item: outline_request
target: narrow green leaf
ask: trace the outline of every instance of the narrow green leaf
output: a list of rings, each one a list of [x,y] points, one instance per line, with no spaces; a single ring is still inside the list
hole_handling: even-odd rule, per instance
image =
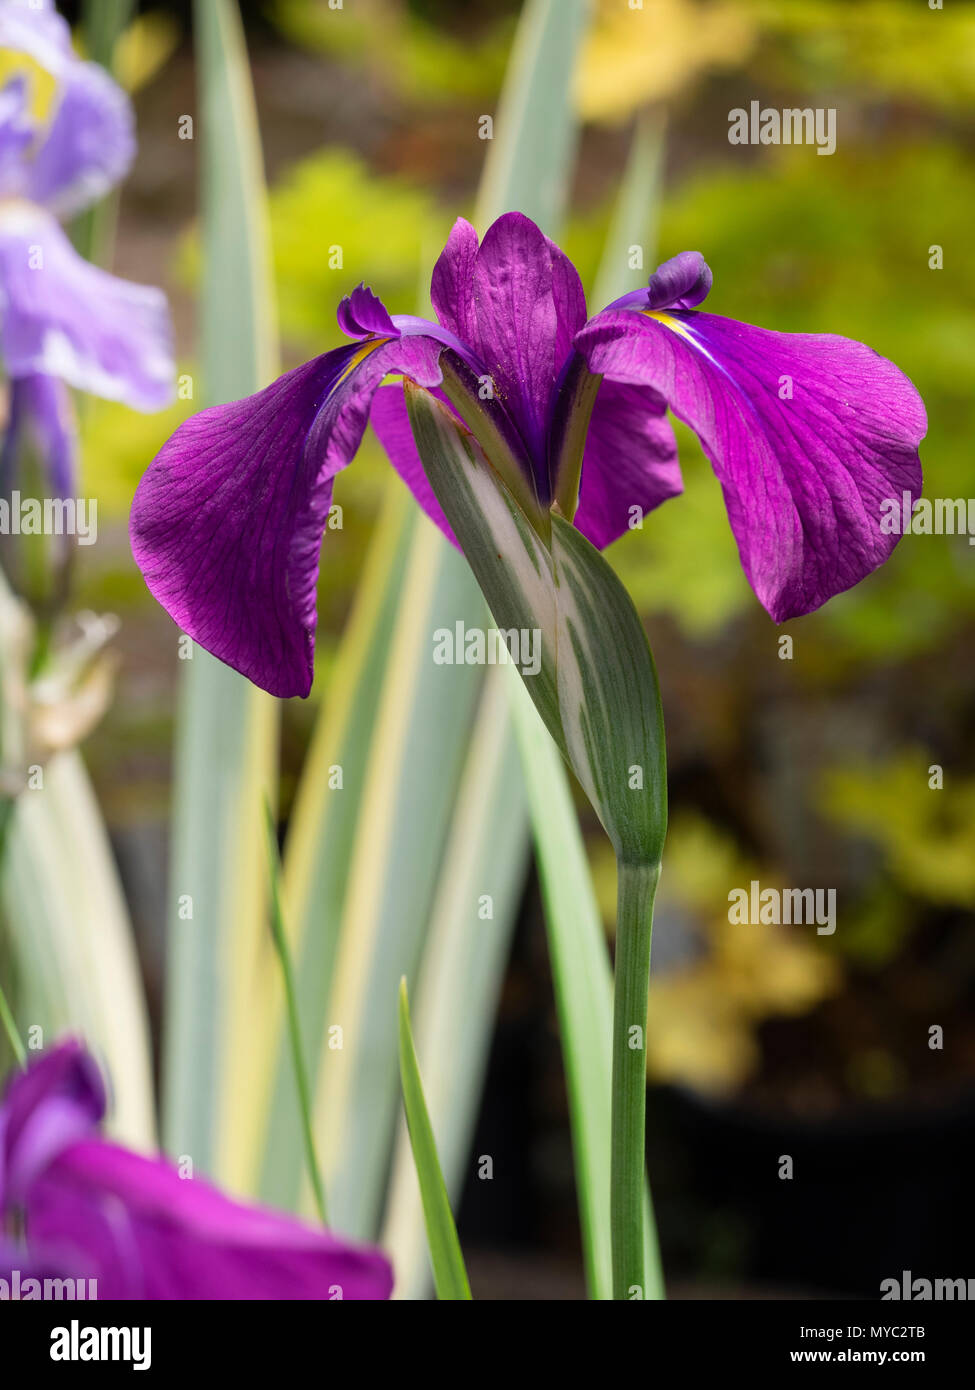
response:
[[[590,10],[589,0],[525,0],[495,121],[494,137],[488,154],[477,203],[477,220],[484,226],[509,209],[521,210],[550,233],[560,221],[567,201],[578,127],[572,107],[572,76],[577,51]]]
[[[324,1190],[311,1123],[311,1105],[307,1071],[301,1039],[293,971],[281,904],[280,885],[280,862],[274,818],[269,803],[265,800],[270,880],[271,922],[272,933],[280,964],[286,1003],[295,1087],[298,1096],[308,1175],[313,1189],[317,1211],[322,1224],[327,1224],[326,1204]]]
[[[17,799],[9,822],[0,885],[4,924],[18,961],[17,1011],[26,1028],[39,1027],[45,1047],[65,1032],[78,1031],[105,1066],[113,1084],[109,1129],[117,1139],[143,1149],[155,1146],[155,1129],[148,1020],[132,930],[111,848],[83,762],[76,750],[59,754],[43,767],[43,787],[24,790]]]
[[[665,139],[666,117],[662,108],[644,108],[638,116],[625,171],[623,176],[590,301],[595,312],[623,294],[645,285],[654,266],[657,241],[657,221]],[[632,265],[631,253],[634,247],[642,249],[643,257],[639,265]]]
[[[129,21],[135,8],[134,0],[85,0],[82,12],[82,32],[87,56],[107,69],[111,74],[114,70],[114,58],[116,43]],[[72,239],[80,255],[101,265],[109,264],[115,235],[118,209],[118,190],[113,190],[97,203],[83,211],[73,222]]]
[[[460,1189],[477,1109],[477,1098],[491,1036],[491,1024],[516,910],[515,889],[526,847],[524,791],[514,761],[512,723],[501,707],[507,671],[489,672],[458,802],[454,833],[445,850],[443,872],[422,965],[417,996],[417,1040],[427,1064],[428,1098],[450,1193]],[[588,0],[525,0],[478,197],[475,219],[482,230],[505,210],[518,208],[554,236],[567,196],[577,133],[571,93],[576,51],[589,10]],[[408,1158],[402,1138],[394,1162],[384,1237],[395,1256],[398,1275],[395,1297],[421,1297],[428,1281],[426,1253],[422,1250]],[[495,920],[471,927],[467,913],[477,883],[494,890]],[[565,768],[556,757],[554,777],[568,796]],[[502,891],[506,883],[511,902],[505,907]]]
[[[401,614],[396,624],[368,754],[336,956],[320,1045],[315,1116],[333,1222],[339,1229],[362,1238],[373,1238],[380,1222],[397,1113],[395,999],[401,974],[415,973],[430,919],[455,795],[483,673],[476,665],[438,665],[433,659],[433,634],[460,621],[468,627],[483,624],[483,603],[464,561],[425,520],[418,527],[401,587]]]
[[[254,1176],[242,1166],[254,1152],[248,1082],[262,1038],[253,1021],[262,1016],[272,977],[265,919],[263,796],[276,793],[277,707],[272,699],[198,648],[185,666],[177,718],[170,901],[169,960],[164,1026],[165,1138],[169,1151],[192,1156],[197,1166],[233,1187],[248,1187]],[[235,400],[260,388],[274,375],[276,359],[260,146],[239,11],[230,0],[197,0],[194,10],[201,111],[201,186],[204,263],[201,310],[202,364],[207,403]]]
[[[406,982],[405,977],[400,982],[399,1003],[399,1050],[403,1100],[422,1201],[437,1295],[440,1300],[471,1300],[471,1292],[426,1106],[411,1030]]]
[[[612,981],[606,941],[590,875],[578,819],[558,750],[547,736],[522,682],[512,679],[510,694],[536,848],[571,1115],[575,1178],[589,1293],[596,1300],[613,1296],[609,1214],[610,1165]]]
[[[297,965],[296,994],[304,1055],[308,1058],[311,1083],[316,1086],[329,997],[373,731],[384,687],[409,552],[420,518],[405,489],[391,481],[356,594],[355,605],[339,647],[292,808],[284,854],[283,894],[292,953]],[[252,1072],[250,1091],[256,1114],[268,1117],[257,1136],[262,1151],[260,1189],[263,1200],[284,1209],[297,1205],[302,1165],[293,1139],[301,1122],[292,1088],[287,1083],[291,1064],[288,1040],[283,1034],[279,1000],[270,998],[265,1016],[267,1041]]]
[[[413,1019],[416,1045],[425,1078],[425,1092],[449,1196],[456,1204],[463,1189],[493,1023],[527,867],[526,811],[518,755],[508,708],[508,671],[494,666],[485,680],[456,797],[414,995]],[[397,1272],[396,1299],[426,1298],[430,1288],[429,1257],[408,1135],[401,1124],[395,1148],[382,1239]]]
[[[0,986],[0,1020],[9,1044],[18,1064],[22,1067],[26,1064],[26,1050],[18,1030],[13,1012],[5,993]]]

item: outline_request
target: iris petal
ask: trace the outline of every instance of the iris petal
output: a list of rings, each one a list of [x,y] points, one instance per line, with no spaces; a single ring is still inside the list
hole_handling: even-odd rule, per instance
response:
[[[80,1044],[71,1039],[37,1059],[24,1071],[13,1075],[0,1105],[0,1208],[21,1202],[30,1182],[62,1148],[93,1132],[105,1113],[106,1097],[100,1075]]]
[[[406,485],[423,511],[434,523],[449,541],[459,549],[459,545],[428,480],[424,466],[417,450],[408,415],[402,384],[382,386],[374,396],[370,413],[370,422],[394,468]],[[435,390],[432,394],[437,395],[449,409],[449,404],[440,392]]]
[[[56,82],[56,103],[40,147],[25,168],[22,194],[62,217],[74,214],[110,190],[126,174],[135,152],[133,113],[127,96],[97,63],[81,61],[72,50],[69,26],[52,6],[5,4],[0,9],[0,49],[23,54],[44,69]]]
[[[160,451],[142,479],[134,500],[130,524],[133,553],[151,591],[184,630],[210,652],[276,696],[308,695],[312,682],[316,587],[321,540],[328,517],[334,477],[354,456],[364,431],[372,398],[384,375],[401,372],[426,387],[440,384],[439,343],[416,336],[391,340],[374,339],[335,350],[286,374],[261,392],[242,401],[207,409],[186,421]]]
[[[539,496],[544,498],[548,490],[546,434],[554,389],[571,347],[573,337],[586,321],[585,300],[578,274],[567,258],[528,217],[512,212],[495,221],[485,235],[474,264],[473,291],[477,331],[476,349],[491,375],[497,395],[521,429],[532,458],[537,462]]]
[[[174,382],[169,315],[163,292],[119,279],[80,259],[55,219],[42,211],[18,204],[0,212],[0,348],[7,373],[13,377],[39,373],[61,377],[77,388],[145,410],[159,409],[172,399]]]
[[[100,1299],[386,1299],[392,1290],[392,1270],[382,1253],[275,1212],[234,1202],[198,1178],[187,1179],[165,1160],[144,1157],[99,1139],[94,1130],[104,1111],[104,1091],[96,1069],[80,1044],[69,1042],[57,1047],[15,1078],[0,1109],[0,1215],[4,1200],[23,1210],[27,1235],[27,1269],[96,1280]],[[25,1267],[22,1251],[0,1243],[0,1275]]]
[[[683,491],[674,433],[666,417],[666,402],[648,387],[621,384],[604,378],[600,385],[590,421],[584,449],[579,501],[573,524],[600,550],[624,534],[633,524],[668,499]]]
[[[858,582],[887,559],[898,538],[881,531],[881,504],[887,497],[919,494],[922,478],[917,448],[927,428],[924,407],[914,386],[893,364],[857,342],[834,336],[794,335],[772,332],[708,314],[682,311],[641,314],[622,309],[597,315],[575,339],[591,370],[618,382],[651,387],[665,397],[673,412],[696,431],[720,481],[745,573],[761,602],[776,622],[807,613]]]
[[[474,270],[478,249],[478,237],[472,225],[463,218],[457,218],[446,244],[434,267],[431,285],[431,300],[440,323],[461,340],[474,346],[477,341],[477,326],[474,302]]]
[[[292,1217],[232,1201],[200,1178],[185,1179],[167,1162],[148,1158],[96,1139],[67,1148],[32,1186],[26,1208],[31,1241],[46,1249],[71,1249],[86,1276],[97,1278],[99,1299],[140,1298],[151,1300],[324,1300],[339,1296],[344,1300],[388,1299],[393,1283],[391,1266],[379,1250],[354,1244],[326,1230],[312,1228]]]

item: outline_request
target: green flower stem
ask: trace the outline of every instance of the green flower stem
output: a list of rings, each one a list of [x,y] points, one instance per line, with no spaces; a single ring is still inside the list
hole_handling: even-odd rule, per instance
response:
[[[613,1044],[611,1162],[611,1221],[614,1299],[645,1298],[647,1289],[644,1228],[646,1073],[646,1027],[653,906],[660,865],[618,861],[618,909],[616,945]],[[651,1284],[661,1288],[660,1270],[651,1271]]]

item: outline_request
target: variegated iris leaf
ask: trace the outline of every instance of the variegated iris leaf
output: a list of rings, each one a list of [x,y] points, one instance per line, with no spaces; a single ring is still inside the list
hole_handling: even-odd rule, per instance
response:
[[[468,560],[500,630],[508,636],[536,630],[540,633],[541,669],[518,668],[543,721],[584,788],[621,860],[659,864],[666,827],[665,741],[657,677],[644,628],[628,594],[609,565],[585,537],[555,511],[549,514],[550,534],[543,539],[513,498],[501,475],[460,420],[430,393],[406,383],[405,393],[413,436],[432,488]]]

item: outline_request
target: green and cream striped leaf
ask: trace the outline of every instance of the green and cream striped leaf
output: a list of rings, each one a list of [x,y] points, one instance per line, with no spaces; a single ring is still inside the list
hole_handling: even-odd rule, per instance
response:
[[[265,1037],[253,1020],[265,1018],[267,999],[277,984],[272,947],[267,930],[263,800],[276,801],[278,704],[239,675],[198,648],[184,666],[177,718],[169,913],[169,954],[164,1025],[164,1139],[169,1152],[192,1157],[197,1167],[237,1190],[248,1186],[242,1157],[253,1152],[249,1080]],[[240,13],[231,0],[195,0],[194,21],[200,100],[203,268],[200,321],[206,401],[210,404],[238,399],[259,389],[274,376],[277,358],[261,150]]]
[[[450,522],[501,632],[539,634],[541,667],[534,675],[522,671],[533,699],[553,737],[562,745],[555,674],[556,598],[551,555],[469,432],[429,393],[406,384],[406,399],[414,437],[430,483]]]
[[[551,514],[551,550],[545,545],[467,430],[430,394],[407,386],[407,404],[415,440],[432,486],[460,542],[500,630],[540,634],[540,671],[522,674],[536,708],[585,789],[618,854],[645,862],[659,862],[666,828],[659,811],[666,782],[664,733],[656,673],[643,625],[628,594],[609,565],[579,532],[556,513]]]
[[[666,769],[664,728],[657,677],[644,627],[627,591],[606,561],[582,534],[558,515],[552,515],[552,546],[557,592],[557,681],[561,724],[570,761],[620,858],[659,865],[666,831]]]

